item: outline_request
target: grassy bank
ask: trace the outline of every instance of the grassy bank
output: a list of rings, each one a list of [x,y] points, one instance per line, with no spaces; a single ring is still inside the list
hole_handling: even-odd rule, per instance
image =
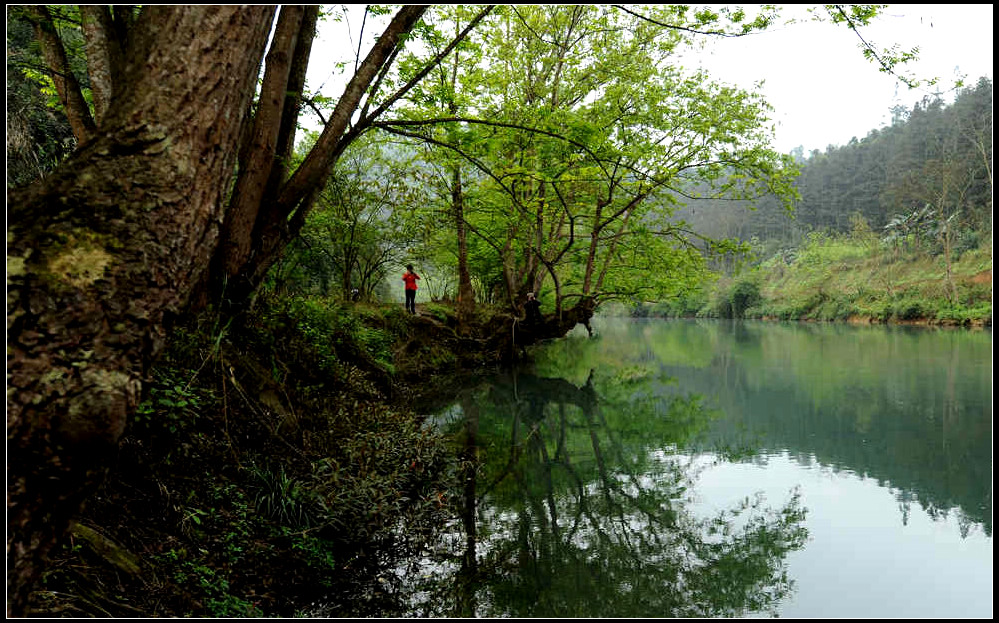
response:
[[[734,276],[722,277],[698,294],[682,301],[651,306],[641,312],[650,315],[686,316],[893,323],[913,323],[962,326],[992,326],[992,256],[991,239],[972,248],[955,247],[952,251],[949,274],[946,257],[938,248],[886,246],[867,230],[846,235],[813,234],[797,249],[781,251]]]
[[[169,349],[150,374],[136,417],[130,422],[108,476],[33,597],[33,615],[119,617],[378,616],[404,612],[391,570],[424,549],[451,514],[456,459],[443,436],[424,427],[417,413],[467,365],[452,348],[447,309],[425,308],[419,318],[405,314],[401,306],[378,307],[307,298],[271,298],[259,300],[253,312],[227,323],[208,314],[175,331]]]

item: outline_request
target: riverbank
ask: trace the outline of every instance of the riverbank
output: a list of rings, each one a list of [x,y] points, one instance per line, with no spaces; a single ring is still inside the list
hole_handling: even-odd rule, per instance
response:
[[[175,330],[167,353],[150,372],[143,401],[125,433],[104,484],[87,506],[65,547],[58,552],[32,600],[32,616],[179,617],[308,616],[312,607],[335,616],[385,616],[401,610],[390,569],[430,544],[441,525],[452,517],[457,459],[445,439],[423,426],[418,414],[434,399],[489,365],[473,351],[463,351],[446,307],[421,307],[421,316],[406,315],[401,306],[381,307],[302,298],[260,300],[252,313],[227,323],[209,315]]]
[[[887,247],[869,232],[862,231],[836,236],[814,234],[798,248],[778,251],[767,259],[732,276],[720,276],[714,282],[683,300],[662,304],[643,305],[632,310],[633,315],[849,322],[854,323],[888,323],[975,327],[992,327],[992,255],[991,238],[975,248],[955,248],[949,256],[920,248]]]

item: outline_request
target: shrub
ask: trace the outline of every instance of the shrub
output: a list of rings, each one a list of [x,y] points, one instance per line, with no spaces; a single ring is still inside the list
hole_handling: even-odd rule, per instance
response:
[[[911,299],[906,299],[897,301],[892,304],[892,315],[899,320],[914,320],[924,317],[924,307],[922,301]]]
[[[731,313],[731,317],[740,318],[744,316],[746,310],[759,304],[762,300],[758,283],[754,280],[748,279],[737,281],[734,285],[729,294]]]

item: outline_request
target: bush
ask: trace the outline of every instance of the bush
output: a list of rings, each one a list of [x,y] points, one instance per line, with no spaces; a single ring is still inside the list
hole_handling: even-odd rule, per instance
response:
[[[758,273],[752,273],[732,281],[719,281],[716,288],[699,314],[703,316],[725,318],[744,318],[747,310],[759,305],[763,302],[758,281]]]
[[[965,253],[977,249],[982,241],[982,237],[977,231],[969,230],[960,231],[953,243],[953,250],[955,258],[959,258]]]
[[[898,320],[914,320],[922,318],[926,315],[922,301],[910,299],[906,299],[892,303],[892,316]]]
[[[744,317],[745,311],[751,307],[758,305],[762,300],[758,283],[754,280],[738,280],[734,285],[729,295],[732,317],[739,318]]]
[[[972,323],[972,321],[984,319],[987,325],[991,325],[992,307],[990,302],[985,302],[971,306],[955,305],[940,309],[937,314],[937,319],[947,324],[952,324],[964,326]]]

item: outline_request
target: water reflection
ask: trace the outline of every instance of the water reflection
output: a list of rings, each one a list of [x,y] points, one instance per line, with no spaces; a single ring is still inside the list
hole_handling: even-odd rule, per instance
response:
[[[436,421],[455,434],[462,461],[461,513],[450,545],[434,567],[424,567],[410,612],[425,616],[731,616],[778,613],[782,616],[947,616],[991,614],[991,333],[841,325],[597,320],[595,338],[572,337],[536,349],[534,366],[466,390]],[[762,490],[770,502],[753,496]]]
[[[762,497],[747,498],[704,519],[690,511],[691,492],[699,471],[690,458],[675,451],[704,430],[718,413],[704,407],[704,398],[696,394],[664,395],[664,388],[675,387],[675,379],[656,373],[653,366],[639,364],[588,372],[582,383],[525,372],[514,372],[460,396],[462,419],[455,423],[463,468],[461,500],[462,547],[443,565],[426,574],[413,609],[418,616],[617,617],[735,616],[772,610],[793,588],[784,567],[787,555],[805,544],[804,510],[793,490],[772,509]]]
[[[855,327],[836,325],[683,322],[657,326],[605,327],[609,330],[641,331],[642,337],[658,340],[657,348],[667,351],[696,338],[710,343],[711,359],[699,366],[664,360],[660,370],[677,378],[682,387],[709,395],[727,417],[716,420],[698,445],[701,450],[721,446],[745,448],[758,455],[787,451],[836,469],[849,469],[897,492],[900,522],[907,523],[915,505],[933,517],[955,516],[964,535],[977,525],[989,537],[992,529],[991,474],[991,334],[962,331],[938,331],[909,327]]]

